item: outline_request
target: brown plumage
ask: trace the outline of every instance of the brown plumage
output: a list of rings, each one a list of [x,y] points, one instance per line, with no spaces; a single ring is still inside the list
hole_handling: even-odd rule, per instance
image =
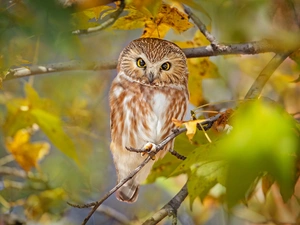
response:
[[[171,134],[171,130],[176,127],[172,122],[172,118],[182,120],[186,112],[188,101],[188,92],[187,85],[188,73],[185,55],[178,46],[168,41],[152,38],[145,38],[132,41],[121,53],[118,62],[118,74],[112,84],[110,91],[110,104],[111,112],[110,116],[111,128],[111,149],[118,177],[118,182],[127,176],[133,170],[144,161],[145,157],[137,153],[130,152],[124,147],[131,147],[141,149],[148,143],[158,144],[166,137]],[[146,179],[154,163],[154,160],[148,163],[134,178],[130,180],[116,192],[116,196],[120,201],[133,202],[137,200],[139,184]],[[168,150],[173,148],[173,142],[169,142],[162,151],[159,152],[156,158],[162,157],[166,154]]]

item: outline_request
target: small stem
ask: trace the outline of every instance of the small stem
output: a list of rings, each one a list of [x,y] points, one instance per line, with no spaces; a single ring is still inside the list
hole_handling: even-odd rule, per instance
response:
[[[245,99],[250,99],[259,98],[264,87],[267,82],[274,72],[281,64],[291,53],[292,52],[286,52],[288,53],[276,54],[271,60],[265,67],[258,76],[250,88],[245,97]]]

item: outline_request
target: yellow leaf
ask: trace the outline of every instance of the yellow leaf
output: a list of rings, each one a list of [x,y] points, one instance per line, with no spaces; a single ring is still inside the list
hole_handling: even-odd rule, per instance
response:
[[[197,128],[197,124],[203,121],[204,120],[191,120],[193,121],[188,121],[184,123],[184,124],[187,129],[187,130],[186,134],[189,139],[189,140],[193,140],[192,139],[194,136],[196,132]]]
[[[49,152],[50,146],[48,143],[44,142],[36,142],[30,143],[30,135],[29,131],[25,129],[20,129],[15,135],[13,139],[9,138],[8,137],[5,141],[5,145],[7,149],[14,157],[16,161],[25,171],[29,171],[32,167],[37,167],[38,165],[38,161],[42,159]]]
[[[188,16],[184,13],[179,11],[178,9],[174,7],[170,7],[170,6],[166,4],[162,4],[156,16],[148,18],[148,19],[145,24],[145,28],[142,37],[150,37],[163,38],[169,30],[171,28],[177,32],[179,33],[183,32],[187,30],[193,26],[193,24],[189,22]]]
[[[219,78],[220,76],[217,66],[207,57],[203,57],[201,58],[192,58],[187,60],[189,73],[188,86],[190,94],[190,101],[193,105],[198,106],[204,104],[205,100],[203,96],[202,85],[202,80],[210,78]],[[184,48],[192,48],[201,46],[209,44],[209,43],[206,39],[201,32],[197,31],[195,34],[193,41],[181,42],[175,42],[179,47]]]
[[[87,9],[83,11],[84,14],[90,19],[96,18],[96,22],[100,17],[101,13],[104,13],[105,10],[110,11],[114,9],[110,6],[104,5],[100,5],[102,6],[99,6]],[[105,14],[107,15],[106,12]]]
[[[174,118],[172,118],[172,122],[176,125],[175,126],[179,127],[182,126],[184,121],[179,120]]]
[[[154,15],[156,15],[158,12],[159,8],[161,4],[161,0],[126,0],[126,5],[132,5],[139,10],[144,9],[142,8],[146,8]]]
[[[125,30],[130,29],[135,29],[144,27],[144,29],[142,37],[144,38],[148,37],[157,38],[163,38],[166,34],[171,28],[179,33],[183,32],[193,26],[189,21],[188,17],[185,13],[181,12],[176,8],[165,4],[160,5],[158,1],[155,1],[155,6],[146,8],[147,7],[141,7],[147,5],[146,3],[141,4],[136,1],[131,1],[126,5],[125,9],[128,13],[128,15],[121,17],[113,24],[112,29],[121,29]]]
[[[79,160],[77,154],[75,146],[73,142],[69,136],[65,133],[63,126],[63,122],[59,117],[52,114],[44,110],[38,109],[34,109],[30,110],[30,115],[34,118],[35,122],[39,125],[40,129],[44,132],[53,144],[55,146],[62,152],[79,164]]]
[[[186,134],[189,140],[193,140],[192,139],[194,136],[197,130],[197,124],[202,122],[205,120],[194,120],[186,121],[182,121],[172,118],[172,122],[177,126],[179,127],[183,125],[185,126],[187,130]]]
[[[30,195],[27,199],[24,207],[25,209],[25,213],[28,219],[33,220],[39,220],[39,224],[50,224],[48,216],[54,214],[59,215],[63,210],[66,206],[67,194],[62,188],[55,188],[57,189],[48,190],[41,192],[38,194],[34,194]],[[47,221],[43,221],[46,214]]]
[[[145,9],[138,10],[134,7],[130,5],[128,6],[126,6],[125,11],[129,12],[128,13],[128,15],[121,17],[113,24],[112,28],[115,29],[120,29],[125,30],[141,28],[145,25],[145,21],[149,18],[147,17],[151,17],[151,13]]]

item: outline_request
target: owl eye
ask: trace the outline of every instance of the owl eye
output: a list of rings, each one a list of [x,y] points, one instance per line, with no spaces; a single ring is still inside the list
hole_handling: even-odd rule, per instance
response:
[[[161,69],[167,71],[171,68],[171,63],[167,62],[166,62],[161,65]]]
[[[141,68],[145,68],[146,67],[146,63],[145,62],[142,58],[138,58],[136,62],[137,66]]]

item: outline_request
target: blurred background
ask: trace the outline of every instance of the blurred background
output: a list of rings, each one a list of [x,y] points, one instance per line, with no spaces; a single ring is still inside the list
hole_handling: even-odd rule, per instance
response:
[[[91,209],[79,209],[70,207],[66,202],[82,204],[101,199],[116,183],[116,174],[109,148],[110,139],[109,120],[108,93],[111,82],[117,73],[116,69],[100,70],[81,68],[71,69],[25,77],[5,79],[10,69],[32,66],[66,63],[72,60],[83,62],[115,62],[123,48],[131,41],[142,36],[146,18],[139,20],[137,15],[123,27],[116,25],[94,33],[75,35],[71,31],[97,26],[103,22],[116,5],[106,0],[90,6],[90,1],[76,1],[0,0],[0,72],[2,81],[0,93],[0,120],[1,128],[0,142],[0,224],[43,224],[80,224]],[[299,15],[300,4],[295,0],[291,11],[285,0],[247,0],[243,1],[225,0],[197,1],[165,1],[183,13],[180,2],[189,5],[193,11],[207,26],[220,43],[244,43],[266,39],[271,39],[284,44],[283,48],[294,44],[299,38],[299,18],[291,15]],[[190,109],[206,103],[218,103],[214,109],[218,110],[235,106],[230,100],[243,99],[256,77],[273,57],[273,52],[249,56],[236,55],[189,59],[191,103]],[[279,221],[288,222],[293,219],[299,221],[299,204],[294,201],[287,206],[276,198],[277,188],[273,187],[274,194],[267,204],[259,208],[260,215],[245,211],[230,215],[221,203],[225,188],[216,185],[205,199],[196,199],[191,212],[188,197],[183,203],[178,212],[178,224],[190,225],[199,224],[255,224],[266,223],[273,224],[270,219],[274,214]],[[136,203],[128,204],[117,201],[114,195],[107,199],[87,224],[140,224],[163,206],[179,191],[186,181],[186,175],[168,178],[164,177],[156,178],[140,188],[140,195]],[[299,118],[300,107],[299,68],[299,54],[286,60],[275,72],[265,88],[263,95],[281,103],[288,113],[299,113],[294,116]],[[161,38],[174,42],[183,48],[187,48],[209,45],[208,41],[203,37],[194,25],[185,31],[178,34],[178,29],[170,27]],[[125,1],[135,6],[141,14],[146,12],[155,17],[161,1],[133,1]],[[136,12],[129,8],[120,15],[125,16]],[[171,224],[171,219],[166,219],[160,224]],[[100,8],[103,4],[111,8]],[[299,14],[291,14],[294,9]]]

